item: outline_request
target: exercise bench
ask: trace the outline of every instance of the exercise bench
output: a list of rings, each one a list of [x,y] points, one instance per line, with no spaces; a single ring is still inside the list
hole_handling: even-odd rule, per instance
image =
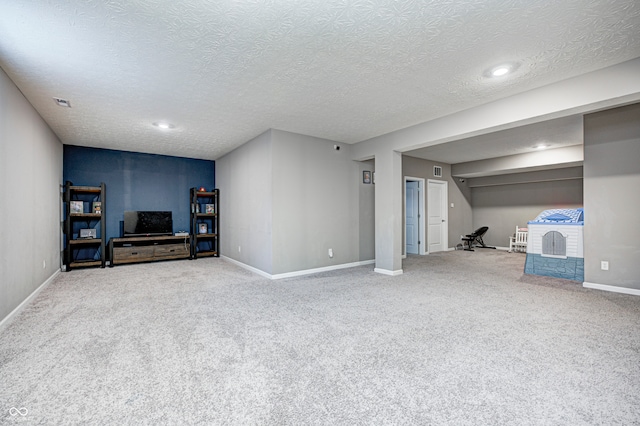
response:
[[[474,243],[478,247],[482,248],[495,249],[496,247],[487,246],[483,241],[483,237],[489,229],[487,226],[484,226],[479,228],[474,232],[463,237],[461,239],[466,247],[463,249],[466,251],[473,251]]]

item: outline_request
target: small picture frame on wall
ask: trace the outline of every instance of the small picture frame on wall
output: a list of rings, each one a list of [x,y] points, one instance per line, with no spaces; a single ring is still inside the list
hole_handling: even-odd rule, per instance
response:
[[[92,205],[92,213],[97,214],[101,214],[102,210],[101,206],[101,202],[93,202]]]
[[[215,205],[213,204],[205,204],[205,213],[208,214],[215,214]]]
[[[363,184],[371,184],[372,180],[372,178],[371,171],[363,171]]]
[[[73,214],[80,214],[84,213],[84,202],[82,201],[70,201],[70,213]]]
[[[199,223],[198,226],[198,230],[199,234],[207,234],[208,232],[208,227],[206,223]]]

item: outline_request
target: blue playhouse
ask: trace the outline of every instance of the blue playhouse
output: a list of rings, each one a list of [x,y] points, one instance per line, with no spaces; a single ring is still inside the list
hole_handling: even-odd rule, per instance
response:
[[[528,235],[527,252],[525,266],[525,273],[573,280],[583,282],[584,278],[583,232],[584,220],[584,213],[582,208],[574,209],[552,209],[543,211],[533,220],[528,222]]]

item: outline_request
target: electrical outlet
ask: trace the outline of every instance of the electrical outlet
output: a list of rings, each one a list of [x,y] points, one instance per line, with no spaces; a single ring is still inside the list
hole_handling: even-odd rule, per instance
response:
[[[607,261],[601,261],[601,270],[609,271],[609,262]]]
[[[329,258],[333,258],[333,251],[330,247],[328,250],[328,254]]]
[[[46,269],[46,260],[43,260],[43,269]]]
[[[238,246],[238,251],[240,254],[241,250],[241,246]]]

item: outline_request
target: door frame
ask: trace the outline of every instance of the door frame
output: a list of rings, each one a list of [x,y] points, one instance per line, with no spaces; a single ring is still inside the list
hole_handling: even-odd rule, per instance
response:
[[[425,255],[429,253],[426,249],[425,212],[426,180],[422,178],[408,176],[404,176],[402,192],[403,190],[403,233],[404,237],[403,252],[403,258],[406,258],[407,254],[406,249],[406,225],[405,221],[406,215],[406,186],[407,182],[412,181],[418,182],[419,189],[418,204],[418,212],[419,216],[418,220],[419,232],[419,242],[420,240],[418,255]]]
[[[448,196],[448,181],[444,180],[432,179],[427,179],[427,187],[425,192],[425,196],[428,200],[428,192],[430,183],[435,183],[440,185],[444,184],[444,192],[443,190],[444,202],[443,204],[444,208],[444,226],[442,229],[442,239],[443,251],[449,251],[448,242],[448,231],[449,233],[448,218],[449,205]]]

